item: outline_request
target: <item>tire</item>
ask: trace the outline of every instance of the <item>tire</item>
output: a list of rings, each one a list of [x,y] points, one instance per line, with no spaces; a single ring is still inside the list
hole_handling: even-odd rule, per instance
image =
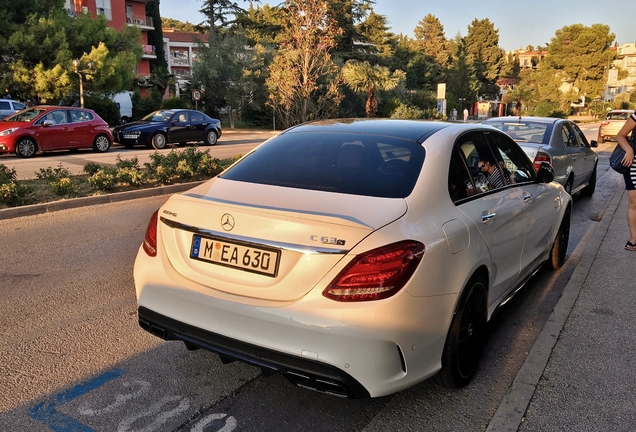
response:
[[[206,135],[205,144],[208,145],[213,146],[217,144],[218,140],[218,139],[217,135],[215,131],[211,130],[212,131],[208,131]]]
[[[472,379],[477,369],[486,339],[487,329],[487,292],[486,283],[481,276],[473,276],[464,290],[460,304],[452,320],[442,355],[442,369],[434,378],[435,383],[451,388],[460,388],[468,384]]]
[[[93,151],[101,153],[107,152],[110,148],[112,143],[110,139],[107,135],[101,134],[94,139],[93,147]]]
[[[589,182],[587,186],[581,190],[581,194],[585,196],[591,196],[594,194],[597,181],[597,166],[596,164],[592,172]]]
[[[573,181],[572,177],[569,177],[564,187],[565,190],[571,197],[572,193],[572,189]]]
[[[158,150],[159,150],[163,149],[167,147],[167,139],[165,134],[161,132],[157,132],[152,138],[152,147]]]
[[[566,253],[569,241],[570,225],[570,217],[571,211],[569,207],[564,214],[556,237],[551,249],[549,260],[551,269],[557,270],[561,268],[565,262]]]
[[[27,158],[33,157],[38,150],[37,144],[33,139],[26,137],[19,139],[16,143],[15,150],[16,154],[20,157]]]

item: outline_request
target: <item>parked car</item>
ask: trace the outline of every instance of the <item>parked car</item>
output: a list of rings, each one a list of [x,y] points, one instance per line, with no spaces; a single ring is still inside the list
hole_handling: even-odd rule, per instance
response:
[[[505,132],[515,140],[533,161],[535,168],[539,169],[541,162],[549,162],[555,170],[555,180],[565,187],[566,191],[571,194],[580,191],[582,195],[592,196],[595,190],[597,175],[598,154],[591,148],[598,146],[597,141],[592,140],[591,144],[576,124],[566,119],[537,117],[519,117],[514,116],[492,118],[482,122]]]
[[[222,132],[220,120],[211,118],[205,114],[195,110],[172,109],[170,110],[159,110],[149,114],[141,120],[116,127],[113,131],[115,142],[119,143],[128,148],[138,145],[163,149],[172,144],[183,144],[194,141],[203,142],[207,145],[215,145],[221,136]]]
[[[326,120],[293,127],[260,145],[220,175],[182,194],[175,194],[152,216],[133,268],[140,327],[163,339],[183,341],[189,349],[204,348],[218,353],[223,361],[242,360],[272,372],[280,372],[296,385],[337,396],[356,398],[389,395],[433,376],[443,384],[458,388],[469,383],[475,372],[487,332],[488,319],[546,262],[558,269],[564,262],[569,236],[571,196],[555,181],[552,167],[544,162],[537,172],[522,149],[504,133],[485,125],[386,119]],[[506,179],[498,188],[482,179],[484,159]]]
[[[611,110],[606,115],[599,127],[598,136],[598,142],[603,143],[610,140],[616,141],[616,136],[629,117],[634,111],[632,110]]]
[[[85,148],[91,148],[97,152],[107,152],[112,144],[112,134],[106,122],[91,109],[55,106],[35,106],[19,112],[0,121],[0,153],[14,153],[22,157],[33,157],[38,151],[67,150],[75,150]]]
[[[11,99],[0,99],[0,119],[3,119],[8,116],[18,111],[26,108],[27,106],[20,102],[15,101]]]

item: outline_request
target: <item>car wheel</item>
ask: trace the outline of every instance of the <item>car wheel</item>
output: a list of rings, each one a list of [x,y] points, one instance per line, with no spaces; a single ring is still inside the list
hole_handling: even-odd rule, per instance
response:
[[[572,195],[572,189],[573,181],[572,177],[569,177],[564,187],[565,191],[570,195]]]
[[[166,148],[167,144],[166,134],[159,132],[152,137],[152,145],[155,149],[160,150]]]
[[[111,141],[109,137],[103,134],[99,134],[95,139],[93,145],[93,150],[96,152],[107,152],[109,149],[111,145]]]
[[[208,145],[212,146],[216,144],[218,139],[216,132],[212,131],[210,131],[206,134],[206,138],[205,143]]]
[[[468,384],[474,375],[480,360],[482,350],[486,339],[487,325],[487,295],[486,284],[481,276],[473,276],[464,290],[460,304],[452,320],[442,355],[442,368],[433,380],[437,383],[452,388],[459,388]]]
[[[21,157],[28,158],[34,156],[37,151],[37,145],[35,141],[30,138],[20,138],[16,144],[15,151],[17,155]]]
[[[556,270],[562,267],[565,261],[566,254],[569,241],[570,225],[570,209],[568,208],[564,214],[560,227],[550,252],[550,265],[552,269]]]
[[[581,190],[581,194],[585,196],[591,196],[594,194],[597,180],[597,165],[595,165],[590,178],[587,186]]]

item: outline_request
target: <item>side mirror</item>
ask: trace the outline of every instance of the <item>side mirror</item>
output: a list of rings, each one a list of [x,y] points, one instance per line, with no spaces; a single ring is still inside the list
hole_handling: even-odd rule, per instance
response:
[[[54,124],[52,120],[44,120],[42,124],[42,126],[47,127],[52,126]]]
[[[594,148],[598,147],[598,143],[597,140],[592,140],[590,141],[590,145],[593,149]]]
[[[553,167],[547,162],[542,162],[539,169],[537,173],[537,179],[539,183],[549,183],[553,181],[555,177],[555,173]]]

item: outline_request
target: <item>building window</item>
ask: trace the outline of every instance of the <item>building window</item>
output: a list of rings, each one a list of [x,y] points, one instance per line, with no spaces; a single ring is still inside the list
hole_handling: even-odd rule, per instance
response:
[[[132,4],[126,4],[126,20],[128,24],[134,24],[134,8]]]
[[[96,0],[97,14],[100,15],[104,15],[107,20],[111,21],[112,17],[111,0]]]
[[[171,65],[174,66],[190,66],[189,55],[188,51],[172,50],[171,53]]]

